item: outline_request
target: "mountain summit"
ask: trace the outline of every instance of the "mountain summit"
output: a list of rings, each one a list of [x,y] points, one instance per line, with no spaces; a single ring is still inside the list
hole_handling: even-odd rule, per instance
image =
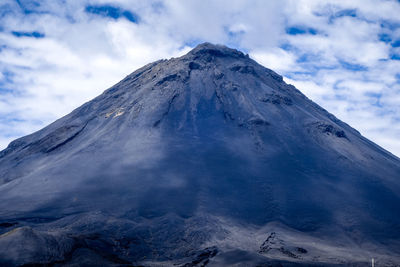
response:
[[[0,155],[0,265],[11,266],[29,264],[121,266],[125,265],[164,266],[236,266],[349,265],[367,266],[373,257],[379,266],[396,266],[400,261],[400,160],[362,136],[354,129],[311,101],[293,86],[285,83],[280,75],[260,65],[243,53],[223,46],[204,43],[182,57],[156,61],[137,70],[99,96],[41,130],[12,142]]]

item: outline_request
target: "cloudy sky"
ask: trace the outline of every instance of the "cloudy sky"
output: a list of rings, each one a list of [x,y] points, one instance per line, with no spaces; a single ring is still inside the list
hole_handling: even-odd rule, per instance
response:
[[[265,66],[283,75],[286,82],[293,84],[310,98],[338,117],[359,130],[362,134],[400,157],[400,1],[394,0],[311,0],[247,1],[223,0],[219,1],[137,0],[0,0],[0,149],[5,148],[10,141],[39,129],[96,96],[142,65],[161,58],[168,58],[183,55],[196,45],[204,41],[223,44],[242,50]]]

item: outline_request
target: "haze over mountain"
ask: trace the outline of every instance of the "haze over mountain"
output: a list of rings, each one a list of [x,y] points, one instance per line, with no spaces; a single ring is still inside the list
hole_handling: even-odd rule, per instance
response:
[[[260,65],[241,52],[222,46],[206,43],[198,46],[185,56],[154,62],[134,72],[96,98],[38,132],[16,140],[0,153],[0,264],[9,266],[42,263],[61,265],[76,264],[165,266],[176,264],[182,266],[203,266],[283,264],[328,265],[368,264],[373,257],[382,266],[396,266],[400,261],[400,160],[362,136],[355,130],[310,100],[294,87],[285,83],[280,75]]]

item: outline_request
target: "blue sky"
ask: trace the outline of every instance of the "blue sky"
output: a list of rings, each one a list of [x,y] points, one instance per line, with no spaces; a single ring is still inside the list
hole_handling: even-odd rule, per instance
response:
[[[393,0],[356,0],[350,1],[320,0],[239,1],[233,0],[203,1],[153,0],[146,1],[126,0],[105,1],[101,0],[1,0],[0,5],[0,149],[5,148],[10,141],[39,129],[96,96],[134,70],[151,61],[183,55],[197,44],[205,41],[224,44],[244,51],[263,65],[276,71],[284,76],[286,82],[293,84],[310,98],[358,130],[365,136],[400,157],[400,2]]]

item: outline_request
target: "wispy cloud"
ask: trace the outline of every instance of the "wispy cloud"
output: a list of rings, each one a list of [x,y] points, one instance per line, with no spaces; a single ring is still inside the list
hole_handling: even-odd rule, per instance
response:
[[[226,44],[243,50],[267,67],[274,69],[284,75],[286,80],[295,85],[309,97],[359,130],[366,136],[395,154],[400,155],[400,68],[400,2],[392,0],[360,0],[350,1],[328,0],[242,1],[179,1],[77,0],[65,1],[3,0],[0,5],[0,145],[3,149],[9,141],[38,129],[92,98],[137,68],[156,59],[181,55],[197,44],[204,41]]]

